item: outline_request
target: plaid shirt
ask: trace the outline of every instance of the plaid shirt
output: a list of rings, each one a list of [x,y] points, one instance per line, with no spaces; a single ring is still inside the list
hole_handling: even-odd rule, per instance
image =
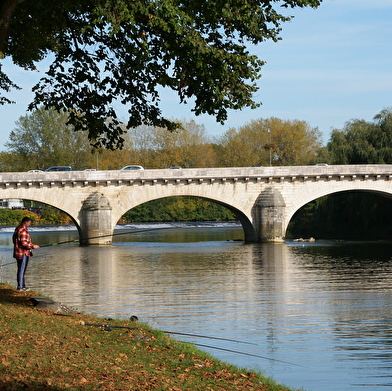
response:
[[[14,248],[13,257],[17,259],[22,259],[24,255],[29,257],[33,255],[31,250],[33,245],[31,241],[30,235],[26,227],[19,225],[15,230],[13,237]]]

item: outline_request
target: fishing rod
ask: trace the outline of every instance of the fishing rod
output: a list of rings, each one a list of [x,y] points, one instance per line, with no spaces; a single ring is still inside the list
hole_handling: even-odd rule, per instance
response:
[[[111,237],[121,235],[125,235],[133,233],[137,233],[153,231],[158,230],[172,229],[174,227],[163,227],[159,228],[143,229],[122,232],[104,235],[100,235],[91,237],[83,238],[83,240],[88,240],[102,238],[107,237]],[[71,243],[80,242],[80,239],[74,239],[72,240],[65,241],[54,243],[48,244],[40,246],[40,248],[43,248],[58,245]]]
[[[168,334],[179,335],[196,337],[203,338],[213,339],[226,341],[240,343],[254,345],[258,346],[257,344],[253,343],[236,340],[210,336],[206,336],[202,335],[185,333],[177,332],[166,331],[160,330],[160,331]],[[119,326],[107,324],[85,323],[83,320],[79,323],[82,325],[91,326],[102,327],[106,330],[108,331],[113,328],[128,329],[135,329],[135,327],[123,326]]]
[[[228,352],[240,354],[248,356],[255,357],[271,361],[278,362],[295,366],[306,368],[305,366],[298,364],[290,362],[277,359],[275,359],[264,356],[248,353],[243,352],[229,349],[216,347],[202,344],[194,343],[192,344],[201,347],[209,348]]]
[[[275,359],[264,356],[239,351],[230,349],[223,348],[202,344],[192,342],[192,344],[201,347],[208,348],[234,353],[240,354],[248,356],[255,357],[259,358],[291,365],[296,366],[305,367],[302,365],[277,359]],[[123,326],[119,326],[107,324],[86,323],[82,320],[79,324],[89,326],[103,327],[105,331],[111,331],[112,328],[129,329],[136,329],[135,327]],[[162,331],[162,332],[166,333],[182,335],[213,339],[228,341],[233,342],[257,345],[257,344],[239,341],[231,339],[220,338],[216,337],[205,336],[193,334]]]
[[[2,267],[10,265],[16,263],[16,261],[12,261],[12,262],[7,263],[1,266]]]
[[[162,228],[157,228],[145,229],[128,231],[116,233],[91,237],[89,237],[82,240],[88,240],[106,237],[112,236],[125,235],[135,233],[147,232],[151,231],[160,230],[171,229],[174,227],[160,227]],[[40,248],[44,248],[52,246],[60,245],[65,244],[80,242],[80,239],[72,239],[74,240],[70,240],[54,243],[44,245],[40,245]],[[16,261],[13,261],[0,266],[0,268],[4,266],[7,266],[16,263]]]
[[[123,326],[112,325],[106,324],[87,323],[83,322],[85,321],[80,321],[81,326],[82,325],[91,326],[102,327],[106,330],[104,331],[109,331],[113,328],[127,329],[131,330],[132,329],[136,329],[135,327]]]
[[[196,337],[201,338],[205,338],[219,340],[232,342],[246,344],[252,345],[259,346],[259,345],[255,343],[237,340],[224,338],[218,337],[207,336],[195,334],[192,334],[180,332],[166,331],[162,330],[162,332],[169,334],[185,336]]]

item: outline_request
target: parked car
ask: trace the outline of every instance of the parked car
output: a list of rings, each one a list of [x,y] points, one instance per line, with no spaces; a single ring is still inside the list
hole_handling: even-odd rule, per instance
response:
[[[70,166],[54,166],[46,169],[45,172],[52,171],[50,172],[57,171],[76,171]]]
[[[36,170],[32,169],[34,170],[30,170],[27,172],[31,173],[35,173],[44,172],[41,170]]]
[[[144,170],[144,168],[142,166],[138,165],[128,165],[120,169],[123,170]]]
[[[91,168],[83,170],[86,171],[90,171],[88,172],[94,171],[98,171],[94,168]]]
[[[181,169],[181,167],[177,166],[170,166],[172,167],[168,167],[168,169]]]

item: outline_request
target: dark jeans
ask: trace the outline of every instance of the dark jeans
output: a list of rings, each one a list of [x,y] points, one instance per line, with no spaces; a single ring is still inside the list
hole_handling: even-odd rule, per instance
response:
[[[24,255],[22,259],[17,259],[17,268],[18,266],[17,275],[17,289],[21,289],[26,288],[25,283],[25,272],[27,268],[29,259],[29,257]]]

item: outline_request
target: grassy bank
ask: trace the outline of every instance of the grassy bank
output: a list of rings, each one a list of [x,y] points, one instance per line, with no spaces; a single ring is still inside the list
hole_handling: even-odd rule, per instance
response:
[[[0,284],[0,390],[48,390],[52,391],[69,390],[171,390],[175,391],[192,390],[234,390],[280,391],[289,390],[258,374],[237,368],[221,362],[202,352],[192,345],[176,341],[169,336],[137,322],[101,319],[82,314],[66,314],[43,310],[34,307],[29,297],[39,295],[33,292],[20,292],[5,284]],[[103,327],[89,326],[85,323],[105,324],[130,327],[107,330]]]

